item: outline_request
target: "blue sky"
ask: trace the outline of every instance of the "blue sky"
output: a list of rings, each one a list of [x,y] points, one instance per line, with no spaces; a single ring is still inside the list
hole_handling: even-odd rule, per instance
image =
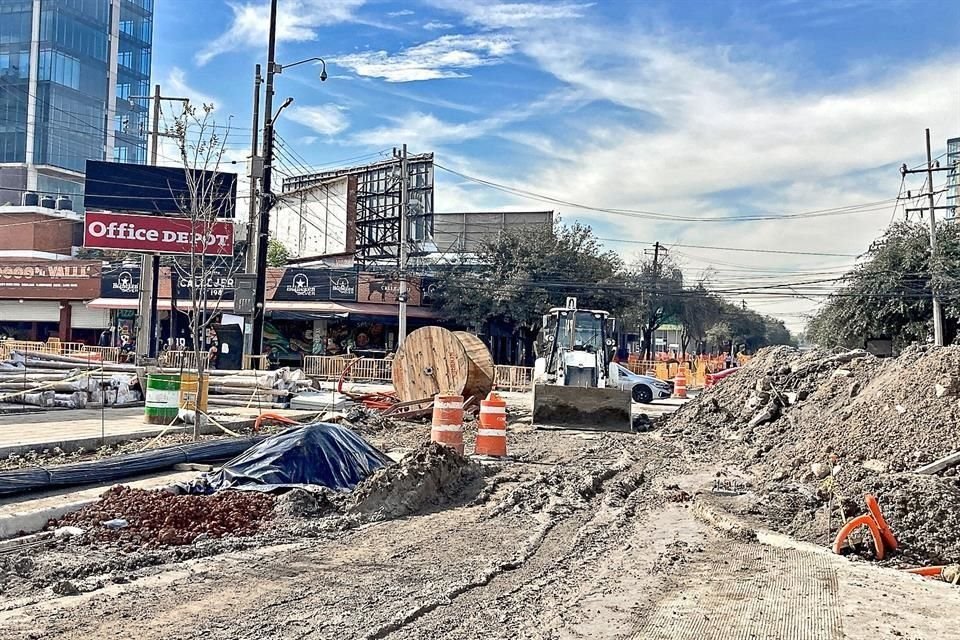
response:
[[[294,97],[277,130],[303,165],[323,167],[355,159],[363,161],[405,142],[413,152],[434,151],[438,163],[462,173],[590,207],[656,213],[625,215],[522,199],[437,170],[437,210],[556,208],[565,221],[585,221],[628,259],[644,248],[641,241],[857,255],[890,222],[900,184],[899,163],[921,161],[924,127],[933,129],[935,155],[960,129],[960,3],[943,0],[619,1],[501,2],[497,0],[281,0],[279,60],[282,64],[317,55],[328,60],[329,81],[320,84],[317,68],[307,63],[277,77],[277,102]],[[231,118],[231,154],[242,159],[248,145],[253,65],[266,59],[267,2],[239,0],[157,0],[153,75],[165,92],[215,102],[220,124]],[[762,254],[674,246],[672,253],[693,275],[709,269],[716,288],[737,288],[752,282],[785,282],[832,273],[852,264],[854,257]],[[747,303],[799,327],[817,301],[803,298],[753,297]],[[743,222],[705,222],[701,219],[803,212],[878,202],[853,214]]]

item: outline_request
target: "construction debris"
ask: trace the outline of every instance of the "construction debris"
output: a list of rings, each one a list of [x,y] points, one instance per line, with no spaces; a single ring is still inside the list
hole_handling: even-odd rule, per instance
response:
[[[88,530],[81,540],[88,543],[103,542],[117,543],[125,550],[193,544],[200,536],[211,538],[251,535],[272,515],[273,497],[261,493],[225,491],[212,496],[178,496],[163,490],[146,490],[116,486],[106,491],[98,501],[47,525],[48,530],[70,525]],[[127,526],[117,526],[116,520],[124,520]]]
[[[826,545],[845,519],[865,513],[861,498],[866,492],[876,495],[892,529],[902,543],[897,562],[909,557],[917,562],[960,562],[960,485],[951,455],[960,444],[960,347],[933,348],[913,346],[896,359],[881,359],[859,350],[838,353],[816,350],[804,352],[785,346],[762,350],[743,368],[701,394],[669,418],[663,430],[664,437],[679,440],[690,455],[728,462],[752,477],[757,488],[748,499],[739,499],[737,508],[786,533]],[[923,466],[928,476],[905,472]]]
[[[137,387],[136,367],[110,364],[47,353],[25,353],[13,352],[7,360],[0,361],[0,402],[41,407],[82,408],[94,405],[120,405],[136,402],[142,399]]]

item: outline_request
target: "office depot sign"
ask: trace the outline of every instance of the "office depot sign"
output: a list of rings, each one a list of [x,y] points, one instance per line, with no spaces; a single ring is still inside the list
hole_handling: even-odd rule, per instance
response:
[[[233,226],[230,222],[218,221],[210,223],[198,221],[195,229],[191,227],[191,219],[181,218],[87,211],[85,215],[84,236],[84,246],[90,248],[134,251],[148,253],[173,253],[188,254],[194,251],[199,254],[214,255],[233,255]]]

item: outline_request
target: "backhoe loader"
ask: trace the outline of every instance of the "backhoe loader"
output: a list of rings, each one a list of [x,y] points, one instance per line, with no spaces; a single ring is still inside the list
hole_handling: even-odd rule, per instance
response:
[[[534,371],[533,423],[537,426],[597,430],[631,431],[631,390],[619,388],[617,377],[619,368],[611,361],[617,342],[614,336],[615,322],[606,311],[578,309],[576,298],[569,297],[565,307],[553,308],[544,316]]]

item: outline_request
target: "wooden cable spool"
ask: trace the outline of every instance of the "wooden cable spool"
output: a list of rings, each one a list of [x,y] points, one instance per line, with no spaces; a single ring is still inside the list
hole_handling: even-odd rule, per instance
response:
[[[438,394],[460,395],[464,397],[485,398],[492,389],[495,368],[492,356],[484,343],[475,335],[463,331],[453,332],[441,327],[431,326],[418,329],[409,334],[397,352],[392,365],[392,380],[399,399],[404,402],[434,397]]]

